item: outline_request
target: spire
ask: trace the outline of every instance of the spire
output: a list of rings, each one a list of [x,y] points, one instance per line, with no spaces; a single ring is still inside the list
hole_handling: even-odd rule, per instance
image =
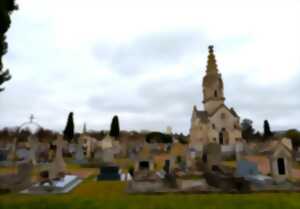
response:
[[[85,122],[83,125],[83,134],[87,133],[87,129],[86,124]]]
[[[209,74],[217,74],[218,72],[216,61],[214,53],[214,49],[213,45],[211,45],[209,47],[208,46],[209,52],[207,64],[207,68],[206,72]]]

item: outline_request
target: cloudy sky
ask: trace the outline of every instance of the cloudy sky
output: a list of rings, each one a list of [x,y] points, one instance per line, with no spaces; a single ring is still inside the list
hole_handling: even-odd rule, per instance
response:
[[[118,114],[120,121],[121,129],[134,130],[148,129],[164,131],[167,125],[173,127],[173,131],[188,133],[192,108],[195,103],[202,110],[202,80],[205,70],[207,58],[207,45],[214,44],[218,65],[224,79],[225,87],[226,104],[235,108],[241,118],[251,118],[256,128],[260,130],[264,119],[269,119],[272,129],[300,128],[300,25],[300,1],[247,1],[196,1],[154,0],[150,1],[134,0],[111,1],[90,0],[17,0],[20,9],[12,15],[12,25],[8,33],[9,51],[4,60],[5,66],[10,69],[13,79],[5,84],[6,90],[0,94],[0,128],[6,126],[15,126],[27,120],[30,114],[34,114],[40,124],[45,127],[60,130],[64,128],[68,112],[74,111],[77,131],[81,131],[83,123],[87,123],[88,129],[108,129],[113,115]]]

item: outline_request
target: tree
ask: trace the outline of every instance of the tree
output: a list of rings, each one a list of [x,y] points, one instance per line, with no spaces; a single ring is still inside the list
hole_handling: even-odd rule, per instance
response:
[[[68,118],[66,126],[64,131],[63,133],[65,141],[66,139],[69,143],[74,137],[74,127],[73,112],[70,112],[68,116]]]
[[[56,137],[57,134],[59,134],[49,129],[47,129],[41,128],[41,130],[40,128],[36,134],[37,137],[43,142],[52,142]]]
[[[242,133],[242,137],[247,140],[255,138],[254,137],[254,135],[255,131],[252,125],[253,123],[253,121],[249,119],[244,119],[241,124]]]
[[[110,136],[117,138],[120,136],[120,132],[119,123],[118,116],[114,116],[111,123]]]
[[[146,135],[146,142],[149,143],[172,143],[172,136],[168,134],[166,134],[159,132],[151,132]]]
[[[2,59],[3,57],[7,52],[8,45],[6,41],[6,35],[5,35],[8,30],[10,26],[11,22],[10,16],[13,11],[18,9],[17,5],[15,4],[15,0],[1,0],[0,3],[0,92],[4,90],[4,88],[1,88],[1,85],[5,82],[11,79],[11,76],[8,69],[4,70],[3,69],[3,64]]]
[[[270,126],[268,120],[265,120],[264,123],[264,137],[265,139],[270,137],[274,135],[273,134],[270,129]]]
[[[300,132],[295,129],[291,129],[289,130],[285,133],[285,137],[290,138],[292,141],[292,143],[295,148],[300,146]]]

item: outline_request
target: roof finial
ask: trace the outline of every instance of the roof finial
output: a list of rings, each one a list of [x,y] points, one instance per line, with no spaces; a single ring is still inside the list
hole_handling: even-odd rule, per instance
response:
[[[206,72],[211,74],[215,74],[219,72],[218,71],[215,57],[214,52],[214,47],[213,45],[209,45],[208,47],[209,53],[208,57],[207,68]]]
[[[211,54],[215,53],[214,52],[214,46],[213,45],[209,45],[208,47],[210,55]]]

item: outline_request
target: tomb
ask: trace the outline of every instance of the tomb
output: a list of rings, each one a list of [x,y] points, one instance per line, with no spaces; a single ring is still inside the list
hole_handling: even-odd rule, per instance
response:
[[[105,166],[101,166],[100,169],[100,173],[97,177],[97,179],[98,181],[103,180],[101,181],[106,180],[120,180],[119,167],[117,166],[112,165],[109,165]]]
[[[44,183],[37,183],[25,190],[21,191],[21,193],[26,194],[52,194],[67,193],[69,192],[81,183],[83,181],[78,176],[72,175],[65,175],[65,176],[59,179],[44,181]]]
[[[0,175],[0,190],[17,191],[18,191],[27,187],[31,184],[31,175],[33,168],[32,164],[30,163],[22,163],[17,165],[17,172],[16,174],[12,174]]]

